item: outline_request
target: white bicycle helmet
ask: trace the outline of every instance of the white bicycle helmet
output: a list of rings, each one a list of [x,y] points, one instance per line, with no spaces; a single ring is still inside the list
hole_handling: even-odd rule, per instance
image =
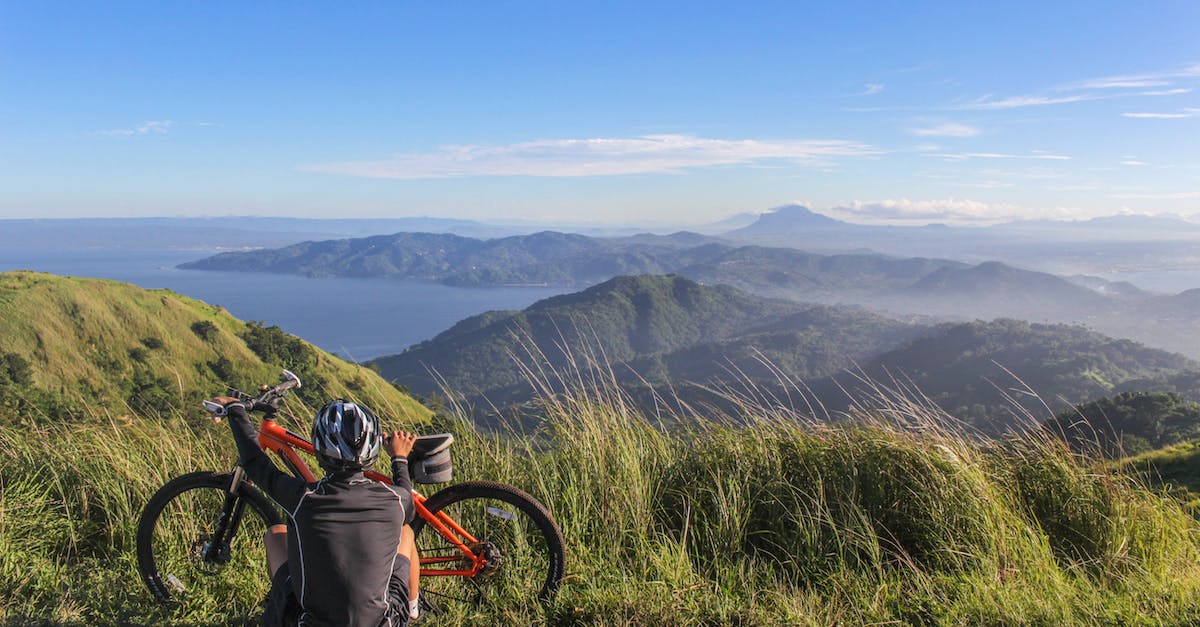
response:
[[[378,418],[362,405],[339,399],[331,402],[316,414],[312,430],[312,439],[317,459],[322,468],[328,472],[358,470],[372,466],[378,458],[382,445],[382,435]]]

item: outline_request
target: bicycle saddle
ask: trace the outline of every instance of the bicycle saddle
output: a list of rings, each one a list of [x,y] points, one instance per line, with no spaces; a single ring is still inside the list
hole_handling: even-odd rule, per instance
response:
[[[440,433],[442,434],[426,435],[417,437],[409,457],[410,463],[421,460],[448,449],[454,443],[454,436],[450,433]]]

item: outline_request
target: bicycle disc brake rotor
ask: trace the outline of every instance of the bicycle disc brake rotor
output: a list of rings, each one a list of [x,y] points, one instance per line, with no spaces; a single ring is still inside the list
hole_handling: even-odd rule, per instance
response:
[[[502,564],[503,560],[503,551],[488,539],[484,538],[483,540],[469,545],[473,553],[482,557],[485,561],[481,570],[477,573],[476,578],[483,579],[487,579],[495,575]]]
[[[191,553],[200,571],[209,574],[215,573],[230,561],[231,554],[228,545],[216,549],[212,546],[210,537],[202,537],[192,542]]]

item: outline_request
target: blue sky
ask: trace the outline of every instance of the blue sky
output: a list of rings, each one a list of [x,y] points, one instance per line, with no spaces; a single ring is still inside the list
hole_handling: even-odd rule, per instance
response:
[[[476,3],[2,2],[0,19],[0,217],[283,215],[314,217],[436,216],[496,220],[695,224],[793,202],[853,221],[976,223],[1021,218],[1079,218],[1125,212],[1200,215],[1200,10],[1198,2],[1086,2]]]

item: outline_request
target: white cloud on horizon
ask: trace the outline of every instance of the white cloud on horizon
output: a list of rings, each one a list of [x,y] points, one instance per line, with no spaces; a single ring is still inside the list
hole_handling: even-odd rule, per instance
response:
[[[910,132],[917,136],[928,137],[956,137],[961,138],[977,136],[980,132],[979,128],[959,123],[945,123],[932,127],[910,129]]]
[[[1187,200],[1200,198],[1200,191],[1194,191],[1190,192],[1154,193],[1137,193],[1115,194],[1109,195],[1110,198],[1126,200]]]
[[[1001,203],[989,203],[975,200],[955,198],[936,200],[915,200],[901,198],[875,201],[854,201],[848,204],[832,207],[827,211],[832,215],[853,219],[880,222],[975,224],[980,225],[1023,219],[1069,219],[1079,217],[1084,214],[1079,210],[1067,208],[1036,209]]]
[[[690,169],[726,165],[744,165],[773,160],[782,160],[813,165],[827,165],[832,158],[871,156],[883,152],[871,145],[849,140],[766,140],[750,139],[732,140],[704,138],[688,135],[663,134],[626,138],[605,138],[538,140],[507,145],[462,145],[444,146],[433,152],[399,154],[384,160],[323,163],[300,165],[299,170],[374,178],[407,179],[457,178],[475,176],[583,177],[640,174],[678,174]]]
[[[112,129],[97,132],[97,134],[115,137],[130,137],[135,136],[158,135],[166,134],[171,127],[176,123],[171,120],[149,120],[131,128]]]

